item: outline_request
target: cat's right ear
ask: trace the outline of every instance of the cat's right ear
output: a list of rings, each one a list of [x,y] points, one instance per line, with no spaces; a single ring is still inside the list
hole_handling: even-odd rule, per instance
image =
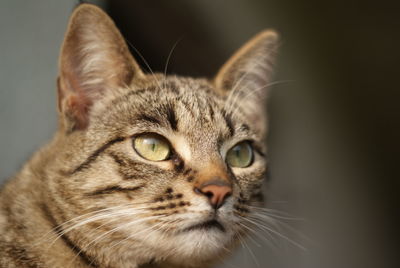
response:
[[[97,101],[104,97],[109,91],[129,85],[134,78],[138,78],[144,75],[130,53],[128,48],[123,38],[113,22],[101,9],[93,5],[87,4],[82,4],[75,9],[70,19],[61,52],[59,64],[58,97],[58,106],[61,116],[61,125],[67,131],[80,130],[85,129],[88,125],[90,120],[89,115],[92,105]]]
[[[260,133],[265,133],[265,123],[266,119],[264,107],[268,87],[271,82],[273,71],[272,71],[275,60],[278,44],[278,36],[276,32],[271,30],[265,30],[254,37],[244,45],[222,66],[214,80],[215,88],[218,93],[227,97],[227,101],[226,105],[228,113],[234,113],[240,109],[249,122],[253,122],[253,129]]]

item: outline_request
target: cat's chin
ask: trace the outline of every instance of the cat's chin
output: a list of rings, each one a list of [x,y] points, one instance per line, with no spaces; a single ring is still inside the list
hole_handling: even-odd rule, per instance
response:
[[[190,227],[179,233],[173,239],[176,244],[174,249],[177,253],[177,257],[202,260],[208,259],[227,252],[227,248],[231,244],[233,235],[229,232],[223,229],[222,225],[219,225],[212,222],[207,222],[194,226]]]
[[[143,262],[139,260],[139,263],[148,263],[151,259],[153,263],[164,264],[160,267],[191,267],[195,268],[202,267],[209,267],[209,264],[219,260],[218,256],[222,256],[228,254],[233,241],[233,233],[226,231],[223,232],[216,227],[208,228],[197,228],[197,227],[192,230],[187,230],[175,233],[167,238],[166,236],[159,236],[155,233],[152,235],[147,236],[146,244],[149,246],[145,251],[146,253],[157,252],[157,255],[150,254]],[[143,246],[141,246],[139,251],[143,249]]]
[[[200,231],[204,231],[208,232],[215,231],[226,232],[226,230],[223,224],[221,224],[221,222],[215,219],[210,219],[212,220],[208,220],[198,223],[199,224],[194,224],[183,229],[181,232],[188,233],[186,232]]]
[[[174,234],[170,236],[169,250],[170,250],[176,254],[172,257],[178,261],[183,259],[190,260],[196,260],[199,262],[210,260],[218,256],[227,254],[234,243],[235,232],[232,228],[233,223],[230,219],[223,215],[218,216],[208,217],[201,219],[193,219],[180,227]]]

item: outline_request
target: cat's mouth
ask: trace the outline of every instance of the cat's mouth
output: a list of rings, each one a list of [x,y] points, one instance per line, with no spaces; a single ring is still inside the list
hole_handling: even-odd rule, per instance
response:
[[[222,232],[224,232],[226,231],[224,226],[217,220],[215,219],[211,219],[213,220],[208,220],[201,223],[190,226],[184,229],[183,228],[183,232],[187,232],[197,230],[207,230],[216,229]]]

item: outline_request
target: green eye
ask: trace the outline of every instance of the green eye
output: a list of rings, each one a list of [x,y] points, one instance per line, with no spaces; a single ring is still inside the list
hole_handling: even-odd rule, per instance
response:
[[[150,133],[148,134],[144,134],[137,136],[134,140],[134,148],[139,155],[148,160],[155,161],[162,161],[168,159],[170,155],[171,149],[169,144],[167,140],[163,137],[159,135]]]
[[[249,142],[248,141],[244,141],[237,144],[232,148],[229,150],[226,156],[226,161],[230,166],[243,168],[247,167],[252,163],[253,159],[253,150]]]

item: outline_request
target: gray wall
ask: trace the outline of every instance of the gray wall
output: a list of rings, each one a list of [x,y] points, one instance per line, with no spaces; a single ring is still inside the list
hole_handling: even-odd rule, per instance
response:
[[[1,0],[0,5],[0,97],[0,149],[0,182],[14,174],[30,156],[34,152],[49,139],[56,128],[56,84],[58,55],[69,15],[78,1],[74,0],[37,0],[33,1],[13,0]]]
[[[56,91],[57,59],[67,20],[75,1],[68,0],[62,1],[47,0],[33,1],[9,0],[0,2],[0,31],[1,35],[0,50],[0,120],[1,124],[0,137],[0,179],[3,180],[15,173],[34,151],[47,141],[51,137],[56,125],[56,109],[55,105]]]
[[[34,152],[49,139],[56,128],[56,84],[58,55],[69,15],[78,1],[72,0],[42,0],[34,1],[12,0],[2,0],[0,4],[0,82],[0,149],[0,182],[14,174],[30,156]]]

